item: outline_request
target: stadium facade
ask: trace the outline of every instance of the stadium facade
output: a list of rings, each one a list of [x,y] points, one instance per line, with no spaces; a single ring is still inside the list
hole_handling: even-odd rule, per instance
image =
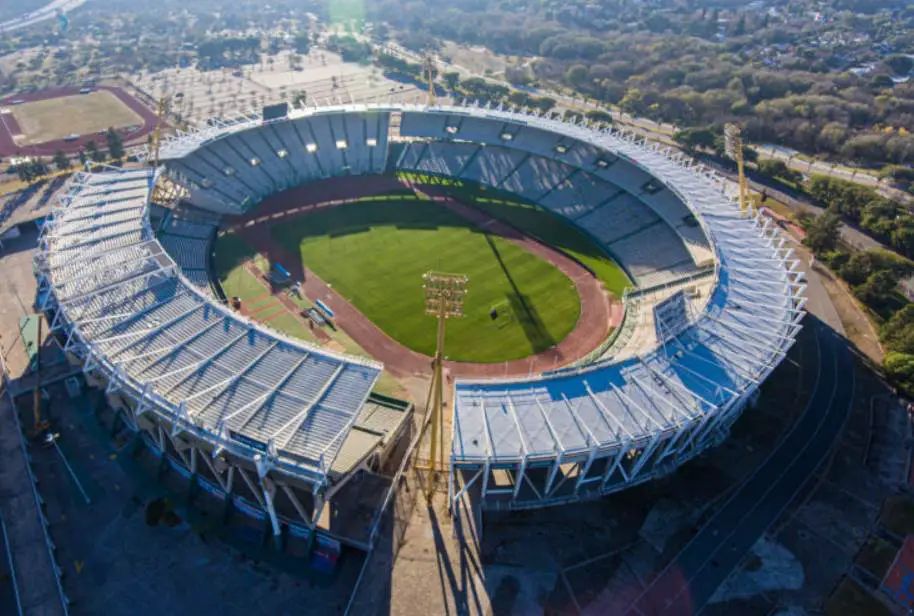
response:
[[[721,177],[684,156],[620,130],[567,123],[551,117],[488,108],[393,105],[350,105],[303,110],[269,121],[254,116],[230,122],[213,121],[206,128],[162,141],[160,169],[78,174],[42,234],[42,253],[36,263],[44,308],[73,355],[155,445],[194,452],[188,463],[209,468],[226,494],[235,488],[224,477],[235,472],[277,523],[274,501],[285,492],[304,521],[313,526],[316,513],[367,455],[378,455],[386,443],[366,440],[371,391],[382,366],[287,339],[228,310],[209,294],[205,239],[223,218],[248,212],[269,195],[327,177],[409,171],[468,180],[522,196],[585,231],[624,267],[636,288],[626,296],[626,317],[613,339],[582,365],[516,380],[457,381],[454,386],[448,495],[457,506],[469,494],[483,509],[517,509],[546,506],[598,497],[663,475],[721,441],[794,342],[804,314],[804,277],[791,251],[767,219],[754,210],[740,211],[734,192]],[[150,207],[152,186],[163,177],[185,190],[188,201],[208,215],[182,217]]]

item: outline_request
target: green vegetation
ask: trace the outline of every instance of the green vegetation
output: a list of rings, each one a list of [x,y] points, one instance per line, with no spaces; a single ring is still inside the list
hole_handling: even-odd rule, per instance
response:
[[[399,199],[376,202],[364,201],[314,212],[302,218],[273,228],[274,237],[288,250],[300,253],[304,262],[383,330],[409,348],[431,355],[435,344],[435,320],[425,315],[421,275],[432,269],[469,275],[470,285],[463,317],[448,324],[448,357],[457,361],[497,362],[521,358],[548,349],[563,339],[574,328],[580,313],[580,301],[570,280],[554,267],[506,239],[484,233],[443,206],[428,201]],[[494,308],[498,318],[489,317]]]
[[[480,3],[473,0],[419,0],[404,5],[400,0],[378,0],[366,6],[368,22],[384,21],[398,42],[417,51],[440,44],[441,39],[464,45],[482,45],[504,56],[508,65],[503,78],[515,86],[560,88],[607,107],[612,105],[627,113],[684,127],[721,126],[728,121],[743,124],[748,141],[779,143],[808,153],[872,163],[911,163],[914,83],[895,84],[890,76],[907,74],[914,45],[914,6],[903,0],[821,2],[794,0],[774,14],[768,4],[684,2],[645,3],[622,0],[556,2],[539,0],[524,3],[522,12],[513,3]],[[470,99],[508,103],[508,88],[478,78],[459,83]],[[849,70],[867,66],[857,74]]]
[[[807,184],[806,188],[810,195],[828,208],[826,213],[806,223],[807,235],[805,242],[819,258],[847,282],[855,296],[868,308],[880,325],[880,338],[886,350],[883,365],[887,377],[907,393],[914,393],[914,306],[899,291],[898,282],[914,273],[914,264],[906,257],[884,250],[856,251],[841,245],[839,228],[841,219],[864,229],[909,257],[914,255],[914,218],[901,205],[882,197],[870,189],[844,181],[815,175]]]
[[[896,557],[897,549],[886,541],[876,536],[870,536],[858,554],[855,560],[855,564],[871,573],[878,579],[882,579],[885,575]]]
[[[633,286],[620,266],[600,248],[599,244],[572,222],[545,209],[520,199],[516,195],[465,181],[413,173],[400,173],[403,179],[420,185],[426,183],[447,187],[447,191],[464,203],[473,206],[537,239],[543,243],[563,252],[588,268],[610,293],[621,298],[626,288]]]

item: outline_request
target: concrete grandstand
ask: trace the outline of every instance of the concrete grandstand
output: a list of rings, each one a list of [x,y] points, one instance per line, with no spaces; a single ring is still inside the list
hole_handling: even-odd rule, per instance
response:
[[[637,288],[626,295],[626,320],[609,341],[578,366],[519,379],[458,379],[454,385],[449,493],[456,507],[468,496],[483,509],[522,509],[590,499],[662,476],[720,441],[794,342],[804,310],[804,277],[783,241],[756,211],[741,211],[721,179],[703,167],[627,133],[564,123],[560,119],[496,109],[402,105],[348,105],[293,111],[287,117],[266,122],[258,116],[219,122],[163,141],[160,169],[81,173],[42,234],[43,256],[36,265],[47,313],[66,334],[66,346],[154,445],[191,451],[209,467],[233,468],[277,525],[275,497],[286,493],[308,526],[355,464],[340,461],[377,452],[377,443],[361,446],[356,442],[381,365],[286,339],[233,313],[208,296],[206,261],[213,234],[222,221],[250,211],[272,194],[322,178],[381,174],[392,169],[457,178],[517,194],[583,229],[629,273]],[[151,211],[149,194],[160,174],[183,186],[197,210]]]

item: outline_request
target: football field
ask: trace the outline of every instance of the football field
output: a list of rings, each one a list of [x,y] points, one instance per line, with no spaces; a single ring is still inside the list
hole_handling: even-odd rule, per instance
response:
[[[439,203],[400,196],[388,199],[366,200],[317,211],[272,227],[273,238],[288,251],[299,254],[306,265],[392,338],[411,349],[431,356],[435,349],[435,319],[424,314],[423,274],[431,270],[468,275],[470,283],[462,318],[448,321],[447,353],[450,360],[492,363],[522,358],[549,349],[573,331],[581,311],[580,300],[572,281],[553,265],[510,240],[486,233]]]
[[[113,94],[105,90],[99,90],[86,94],[79,94],[22,103],[9,108],[23,135],[22,145],[41,143],[62,139],[70,135],[87,135],[104,132],[109,128],[123,128],[129,126],[143,126],[144,120]],[[99,135],[97,143],[102,146],[105,138]]]

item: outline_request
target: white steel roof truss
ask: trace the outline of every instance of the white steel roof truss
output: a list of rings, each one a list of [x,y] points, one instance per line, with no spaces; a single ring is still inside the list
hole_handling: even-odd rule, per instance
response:
[[[133,346],[149,337],[150,335],[163,330],[205,306],[201,303],[192,306],[188,309],[163,323],[159,323],[138,331],[115,335],[93,340],[95,345],[106,342],[110,342],[115,340],[131,338],[135,336],[142,336],[124,347],[117,349],[112,356],[115,356],[124,350],[128,349]],[[145,313],[137,313],[138,317]]]
[[[703,323],[699,323],[698,327],[705,336],[716,339],[722,344],[728,347],[726,352],[751,363],[755,365],[767,363],[767,358],[772,355],[772,351],[766,351],[763,356],[746,354],[743,349],[729,339],[723,336],[718,332],[707,329]],[[756,379],[739,366],[732,366],[735,370],[751,381],[756,381]],[[709,346],[706,342],[704,346]]]
[[[117,282],[95,286],[86,287],[79,284],[88,281],[99,282],[99,277],[102,277],[101,283],[109,281],[103,277],[108,273],[119,270],[123,271],[122,268],[131,264],[140,262],[147,263],[155,263],[154,259],[148,255],[142,255],[117,264],[110,264],[99,270],[94,270],[82,276],[71,278],[56,287],[56,292],[59,298],[61,285],[68,290],[72,284],[78,285],[74,292],[83,293],[105,288],[114,285],[118,282],[133,279],[142,272],[142,268],[136,268],[128,272],[125,278],[117,279]],[[164,266],[160,266],[154,271],[160,271]],[[69,298],[69,294],[65,294],[64,301]]]
[[[670,391],[671,394],[678,398],[676,391],[686,394],[692,400],[693,404],[697,400],[709,406],[713,409],[719,408],[719,404],[708,401],[698,394],[688,389],[681,383],[671,379],[661,371],[655,371],[639,354],[638,358],[640,362],[655,379],[658,379],[664,383]]]
[[[683,353],[703,363],[720,369],[728,373],[728,367],[700,356],[693,352],[691,345],[685,345],[677,338],[675,343]],[[697,371],[690,368],[686,365],[679,362],[675,355],[669,358],[671,364],[674,364],[680,368],[685,370],[706,382],[725,390],[734,395],[739,395],[738,393],[729,388],[719,384]],[[759,382],[754,377],[746,375],[740,370],[734,370],[739,377],[754,382]],[[764,363],[764,358],[753,358],[756,365]]]
[[[560,451],[564,451],[565,447],[558,434],[554,428],[544,408],[537,397],[534,397],[534,401],[541,414],[552,437],[553,438],[555,450]]]
[[[741,395],[729,387],[723,386],[697,371],[680,362],[678,358],[672,357],[669,359],[671,368],[674,366],[691,374],[700,380],[728,393],[735,396]],[[693,353],[688,347],[684,346],[682,348],[684,354],[687,354],[696,359],[700,360],[704,359]],[[705,360],[710,365],[716,366],[727,372],[724,367]]]
[[[516,429],[517,430],[524,458],[528,456],[530,452],[519,421],[517,417],[516,410],[509,394],[504,394],[507,401],[507,405]]]
[[[267,354],[279,345],[278,340],[270,345],[262,352],[258,355],[240,372],[209,387],[184,398],[183,401],[188,402],[208,393],[218,389],[223,390],[227,389],[234,383],[243,378],[248,381],[252,380],[245,377]],[[188,410],[191,415],[197,414]],[[221,392],[212,398],[216,398]],[[205,406],[200,409],[202,412]]]
[[[166,272],[172,272],[174,265],[167,265],[158,269],[140,274],[136,276],[122,280],[114,284],[104,287],[96,289],[81,296],[57,302],[62,305],[66,305],[74,301],[87,299],[108,291],[114,290],[130,282],[142,280]]]
[[[279,392],[279,391],[305,361],[309,357],[310,353],[305,353],[277,382],[274,386],[250,402],[237,409],[222,419],[219,424],[225,425],[227,421],[251,409],[250,414],[246,417],[239,427],[239,431],[251,420],[265,403]]]
[[[604,405],[595,395],[588,382],[584,380],[585,388],[589,398],[600,412],[616,438],[620,437],[623,431],[628,437],[632,437],[631,433],[609,408]],[[608,418],[611,418],[615,423],[615,427],[609,422]]]
[[[691,420],[702,415],[697,412],[690,414],[688,408],[694,410],[694,406],[676,404],[667,399],[664,391],[658,396],[650,396],[651,400],[659,400],[674,412],[678,416],[687,420]],[[641,378],[634,370],[629,376],[630,381],[643,391],[654,392],[658,384],[652,380],[646,387]],[[678,399],[677,395],[673,394],[674,398]],[[671,417],[667,419],[673,421]]]
[[[660,423],[644,408],[625,393],[623,389],[611,384],[608,390],[624,401],[626,408],[633,407],[638,410],[645,420],[641,426],[645,431],[650,431],[649,423],[661,431],[668,427]],[[628,411],[634,420],[635,419],[631,411]],[[586,385],[589,391],[589,385]]]
[[[719,324],[731,331],[739,333],[763,348],[771,348],[767,343],[773,338],[781,340],[788,339],[792,339],[792,337],[781,334],[775,331],[767,330],[762,335],[759,331],[748,328],[738,324],[709,315],[705,315],[707,319]],[[783,327],[792,327],[791,321],[782,321]]]
[[[186,291],[182,287],[178,287],[175,294],[166,297],[139,310],[134,310],[128,313],[124,313],[102,317],[96,317],[89,319],[84,319],[80,317],[75,320],[70,321],[73,323],[80,326],[97,322],[106,321],[113,321],[105,328],[93,333],[93,338],[106,333],[133,317],[138,317],[143,315],[150,311],[174,300],[183,295],[187,295]],[[130,300],[134,299],[139,295],[156,286],[161,283],[156,283],[155,285],[151,285],[139,292],[119,299],[119,300]],[[104,311],[110,306],[102,305],[99,311]]]
[[[220,320],[216,320],[194,333],[187,341],[173,346],[171,351],[155,360],[145,367],[144,371],[174,356],[176,352],[185,352],[199,359],[190,364],[164,373],[155,377],[143,379],[147,382],[155,383],[165,378],[187,371],[194,371],[206,364],[212,363],[218,356],[247,334],[247,330],[232,339],[211,356],[205,356],[195,350],[190,346],[185,346],[192,344],[193,340],[197,339],[218,325],[224,324],[228,319],[224,318]],[[187,375],[161,394],[166,397],[169,392],[182,383],[191,375]],[[166,331],[162,333],[171,341],[175,339]]]
[[[307,403],[305,407],[271,435],[271,440],[280,439],[276,447],[285,447],[297,431],[307,420],[311,413],[333,384],[345,368],[345,364],[340,363],[331,376],[323,385],[311,401]],[[279,436],[286,430],[287,434],[281,437]],[[294,429],[288,430],[293,425]]]

